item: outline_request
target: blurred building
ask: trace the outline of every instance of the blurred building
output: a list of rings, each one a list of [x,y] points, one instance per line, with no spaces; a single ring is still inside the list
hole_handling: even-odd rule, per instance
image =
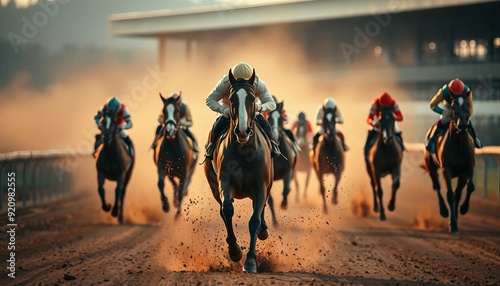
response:
[[[500,125],[500,27],[500,1],[466,0],[356,0],[338,0],[332,1],[318,0],[314,1],[299,1],[257,6],[239,6],[223,5],[192,8],[188,9],[120,14],[110,16],[110,31],[112,35],[130,37],[152,37],[158,39],[158,59],[162,66],[167,65],[168,43],[174,41],[180,43],[184,50],[182,54],[187,60],[201,52],[210,54],[214,60],[218,59],[216,44],[219,40],[230,38],[241,33],[256,34],[264,28],[277,28],[286,26],[288,31],[292,31],[295,43],[301,47],[311,63],[311,68],[307,72],[314,74],[319,84],[326,85],[341,84],[342,75],[347,72],[354,73],[366,83],[375,82],[382,85],[386,78],[408,91],[413,100],[422,101],[423,105],[416,109],[428,111],[425,103],[442,85],[454,77],[459,77],[472,87],[476,100],[492,102],[481,106],[481,113],[475,116],[480,126]]]

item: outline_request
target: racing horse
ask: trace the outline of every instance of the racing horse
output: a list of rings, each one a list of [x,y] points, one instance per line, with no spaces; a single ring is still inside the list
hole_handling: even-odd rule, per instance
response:
[[[103,141],[96,153],[96,164],[98,184],[98,191],[102,205],[102,209],[106,212],[111,211],[111,205],[106,203],[104,186],[105,180],[116,181],[115,196],[115,202],[111,214],[114,217],[118,217],[119,224],[123,224],[123,208],[126,189],[130,179],[134,165],[134,156],[127,150],[126,143],[120,139],[117,121],[115,116],[104,114],[101,124],[101,134]],[[132,143],[130,148],[133,148]]]
[[[154,150],[154,161],[157,167],[158,177],[158,186],[161,196],[162,206],[163,212],[169,212],[170,207],[168,199],[164,192],[165,183],[164,182],[166,176],[168,177],[173,187],[174,197],[174,205],[177,209],[175,218],[179,217],[181,213],[181,205],[183,197],[187,194],[187,190],[196,166],[197,156],[191,147],[191,143],[182,129],[180,117],[180,104],[182,100],[180,96],[176,97],[164,98],[160,92],[160,97],[163,103],[163,109],[162,109],[164,121],[163,134],[161,141]],[[178,183],[174,179],[178,177]]]
[[[394,129],[395,123],[395,119],[392,108],[387,108],[381,107],[380,127],[373,127],[379,132],[365,156],[365,161],[368,174],[370,178],[374,199],[374,212],[380,212],[380,221],[385,221],[386,217],[383,202],[383,191],[381,182],[381,178],[391,174],[392,180],[392,195],[387,208],[391,211],[395,211],[395,203],[396,193],[400,186],[401,166],[403,156],[401,146],[395,139],[395,134]]]
[[[299,172],[305,172],[306,176],[303,194],[305,199],[307,196],[307,190],[309,182],[310,175],[311,169],[311,165],[309,155],[310,148],[309,143],[307,139],[307,122],[305,120],[297,122],[297,126],[296,133],[294,134],[297,140],[297,143],[300,148],[299,154],[297,156],[297,161],[294,173],[293,175],[297,192],[297,201],[299,197],[299,190],[300,190],[299,186],[298,177],[297,177]]]
[[[277,104],[277,108],[269,113],[268,117],[268,121],[270,125],[275,142],[278,142],[282,156],[273,158],[274,170],[274,175],[273,177],[274,181],[283,180],[283,199],[281,205],[281,209],[287,209],[288,205],[288,195],[290,191],[290,184],[293,177],[295,167],[297,159],[297,154],[293,146],[293,142],[288,137],[284,130],[284,120],[282,112],[284,105],[283,101]],[[271,207],[271,197],[269,203]]]
[[[468,131],[470,112],[471,107],[466,99],[462,97],[455,97],[451,103],[451,119],[448,125],[448,128],[444,134],[439,136],[436,144],[435,153],[424,150],[424,158],[425,162],[423,167],[428,171],[433,184],[433,188],[437,193],[440,211],[440,215],[445,218],[450,216],[450,232],[454,233],[458,232],[458,209],[462,194],[463,189],[467,184],[467,191],[465,199],[460,208],[460,214],[465,215],[468,211],[469,207],[470,197],[475,188],[474,182],[475,150],[474,142]],[[449,212],[440,191],[441,188],[438,176],[438,169],[442,169],[442,173],[447,187],[447,201],[450,209]],[[426,138],[428,140],[437,123],[437,121],[428,131]],[[458,178],[457,184],[454,193],[452,187],[452,178]]]
[[[244,272],[257,273],[256,254],[256,239],[265,240],[268,236],[268,227],[265,221],[264,209],[273,184],[273,162],[271,156],[271,147],[270,142],[263,130],[259,127],[254,119],[256,110],[256,98],[253,86],[255,78],[255,70],[248,81],[241,78],[235,79],[230,69],[229,72],[229,81],[231,85],[229,98],[230,112],[229,128],[226,135],[219,138],[213,154],[213,160],[206,160],[204,166],[205,174],[215,199],[220,205],[220,214],[226,226],[228,247],[230,259],[236,263],[242,259],[242,251],[234,233],[232,218],[235,212],[232,200],[248,198],[252,199],[253,212],[249,222],[250,242],[246,260],[243,267]]]
[[[327,212],[327,208],[325,196],[324,175],[330,173],[334,174],[335,182],[333,190],[332,203],[337,205],[338,199],[338,187],[344,167],[344,150],[336,134],[336,130],[335,126],[336,124],[335,109],[323,107],[323,112],[322,125],[324,132],[319,139],[318,143],[314,149],[310,151],[310,159],[319,181],[320,185],[320,191],[323,201],[323,210],[325,214]]]

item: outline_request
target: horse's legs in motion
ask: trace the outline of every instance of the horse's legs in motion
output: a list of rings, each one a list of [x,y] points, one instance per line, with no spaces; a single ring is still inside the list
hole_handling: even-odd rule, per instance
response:
[[[235,236],[232,222],[232,218],[234,214],[234,208],[230,194],[229,190],[225,190],[228,186],[222,188],[223,197],[221,205],[221,209],[220,213],[225,223],[227,234],[226,242],[228,243],[229,253],[230,259],[235,262],[240,261],[242,257],[242,253],[241,248],[237,242]]]
[[[471,171],[471,174],[469,176],[467,186],[467,190],[466,197],[463,203],[460,208],[460,212],[463,216],[464,215],[468,212],[470,199],[471,195],[475,188],[473,177],[473,173]]]
[[[293,170],[291,170],[287,172],[287,173],[283,178],[283,200],[281,204],[281,208],[285,210],[287,209],[288,205],[288,195],[290,191],[290,185],[293,174]]]
[[[440,210],[440,214],[443,218],[447,218],[449,214],[448,209],[444,201],[444,199],[440,191],[440,186],[439,179],[437,171],[437,168],[433,166],[429,168],[429,173],[433,184],[433,188],[436,192],[438,197],[439,208]]]
[[[158,187],[160,191],[162,204],[162,208],[164,212],[168,212],[169,210],[169,205],[168,198],[165,196],[164,192],[165,182],[164,184],[165,174],[162,173],[164,172],[159,172],[158,177],[159,177],[158,182]],[[175,187],[174,188],[175,190]]]
[[[341,172],[337,167],[334,173],[335,179],[335,184],[333,190],[332,203],[336,205],[338,202],[338,186],[340,182],[341,176]]]
[[[251,273],[257,273],[256,258],[257,257],[256,250],[256,244],[257,238],[261,229],[261,220],[263,211],[265,204],[265,187],[263,182],[262,185],[254,192],[253,205],[253,213],[251,218],[249,222],[250,242],[249,249],[247,254],[247,258],[244,264],[243,271]]]
[[[373,204],[373,210],[375,213],[379,212],[378,202],[377,197],[377,190],[376,179],[374,176],[374,170],[373,170],[371,162],[367,159],[366,158],[367,170],[370,178],[370,182],[372,187],[373,199],[374,199]]]
[[[98,192],[101,199],[102,205],[102,209],[106,212],[110,211],[111,207],[111,205],[106,203],[105,196],[105,191],[104,187],[105,177],[103,173],[99,172],[98,173]]]
[[[309,182],[310,175],[311,169],[308,167],[309,168],[306,173],[306,179],[304,189],[304,197],[306,200],[307,196],[307,190]]]
[[[381,221],[385,221],[386,220],[385,211],[383,203],[383,192],[381,182],[381,174],[376,171],[375,174],[376,181],[377,187],[377,191],[378,199],[380,207],[380,219]]]
[[[174,205],[177,209],[176,215],[175,218],[178,219],[181,213],[181,205],[184,194],[185,178],[180,178],[179,183],[179,184],[176,189],[175,184],[174,187]],[[169,178],[171,182],[175,182],[173,178],[174,177],[169,176]]]
[[[111,214],[114,217],[118,217],[119,213],[121,198],[124,186],[124,178],[123,174],[118,176],[116,181],[117,183],[115,191],[115,201]]]
[[[296,202],[299,202],[300,192],[299,184],[298,179],[298,172],[295,171],[293,174],[293,179],[295,183],[296,193]]]
[[[467,185],[467,177],[465,176],[459,176],[458,179],[457,185],[455,189],[455,204],[454,206],[455,216],[458,222],[458,210],[460,202],[462,195],[463,188]]]
[[[392,178],[392,193],[390,201],[388,207],[389,211],[394,211],[395,209],[395,205],[396,193],[400,186],[400,170],[398,170],[398,171],[391,174]]]
[[[265,217],[265,208],[264,206],[261,216],[261,225],[260,230],[258,236],[259,239],[262,240],[266,240],[268,237],[269,236],[267,222],[266,224]]]
[[[120,224],[124,223],[123,222],[123,213],[124,199],[126,191],[126,188],[128,184],[129,178],[129,176],[127,176],[124,183],[120,198],[120,204],[119,215],[118,219]]]
[[[274,206],[274,202],[273,198],[271,194],[269,194],[268,199],[268,203],[271,213],[272,217],[273,225],[274,226],[276,227],[278,224],[275,212]]]
[[[323,202],[323,212],[326,213],[327,213],[327,208],[325,194],[325,188],[323,179],[323,175],[320,170],[319,172],[318,170],[317,174],[320,186],[320,192],[322,196]]]
[[[451,171],[447,170],[449,169],[444,169],[443,172],[443,176],[445,180],[447,188],[447,200],[450,210],[450,232],[454,233],[458,232],[457,220],[455,206],[455,202],[456,200],[455,195],[452,188],[452,184],[451,180],[452,176]]]

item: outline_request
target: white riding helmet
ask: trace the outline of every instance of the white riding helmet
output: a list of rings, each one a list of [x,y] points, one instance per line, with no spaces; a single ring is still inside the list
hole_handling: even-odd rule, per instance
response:
[[[253,69],[249,64],[242,62],[239,63],[233,66],[231,70],[233,75],[236,79],[241,78],[248,80],[250,79],[253,73]]]
[[[332,98],[329,98],[325,99],[323,104],[324,108],[328,109],[331,108],[329,109],[334,109],[336,108],[336,104],[334,100]]]

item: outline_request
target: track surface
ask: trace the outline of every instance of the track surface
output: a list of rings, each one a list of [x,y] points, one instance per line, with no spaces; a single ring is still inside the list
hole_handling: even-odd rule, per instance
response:
[[[423,191],[403,186],[398,198],[396,212],[387,212],[388,220],[380,223],[377,215],[366,209],[366,203],[371,204],[371,194],[366,199],[344,189],[339,196],[340,204],[336,206],[329,204],[329,214],[321,213],[316,181],[310,189],[307,200],[296,201],[295,192],[291,196],[290,210],[278,212],[279,228],[270,228],[269,240],[257,244],[261,273],[254,275],[241,273],[241,263],[228,262],[224,230],[215,201],[211,198],[199,171],[196,183],[185,200],[182,218],[174,222],[173,213],[163,214],[156,189],[151,191],[154,199],[145,201],[148,207],[133,207],[142,200],[128,198],[126,210],[127,223],[119,226],[110,215],[101,211],[96,191],[78,192],[72,197],[55,203],[19,210],[16,216],[20,225],[17,234],[17,276],[15,280],[6,279],[6,270],[3,266],[0,285],[14,284],[53,285],[244,285],[290,285],[373,284],[388,285],[454,284],[491,285],[500,283],[500,204],[496,201],[487,203],[476,196],[472,202],[470,213],[459,219],[460,234],[449,234],[447,230],[448,221],[437,216],[437,200],[429,188],[430,181],[428,177]],[[236,232],[240,244],[246,248],[248,241],[247,221],[250,215],[242,211],[250,208],[249,200],[236,202]],[[274,188],[275,204],[279,204],[281,184],[277,183]],[[65,273],[74,276],[75,281],[64,280]],[[1,257],[6,258],[6,247],[1,248]],[[7,238],[2,230],[2,242]],[[385,200],[390,200],[386,191]]]

